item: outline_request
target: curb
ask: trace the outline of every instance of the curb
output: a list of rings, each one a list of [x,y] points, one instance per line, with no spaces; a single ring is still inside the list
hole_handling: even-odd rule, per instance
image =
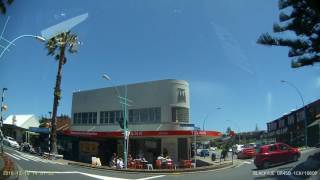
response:
[[[194,168],[178,169],[174,170],[166,169],[156,169],[152,170],[142,169],[116,169],[104,166],[99,167],[95,167],[89,164],[83,163],[78,163],[68,162],[68,165],[81,167],[93,169],[111,171],[117,172],[134,173],[140,173],[159,174],[172,174],[179,173],[196,172],[207,171],[225,168],[230,166],[230,167],[238,165],[235,163],[229,162],[218,165],[214,165],[202,167]]]

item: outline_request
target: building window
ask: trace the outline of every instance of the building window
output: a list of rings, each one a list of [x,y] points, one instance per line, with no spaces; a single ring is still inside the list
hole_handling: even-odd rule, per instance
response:
[[[93,118],[92,120],[93,116],[93,115],[90,111],[90,113],[88,113],[88,124],[92,124],[93,120],[92,122]]]
[[[110,124],[114,124],[115,120],[115,112],[111,111],[113,112],[109,112],[109,122],[108,123]]]
[[[297,113],[297,120],[298,122],[303,121],[305,120],[305,116],[304,109],[298,112]]]
[[[82,124],[87,124],[88,120],[88,114],[86,113],[81,113],[82,119]]]
[[[184,107],[173,107],[172,110],[172,122],[184,122],[188,123],[189,121],[189,109]]]
[[[145,108],[143,109],[133,109],[129,110],[129,123],[156,123],[161,121],[161,108]]]
[[[97,122],[97,112],[88,112],[84,113],[74,113],[73,120],[74,124],[85,124],[83,125],[90,124],[96,124]]]
[[[122,115],[121,111],[115,111],[115,116],[116,122],[120,122],[120,120],[122,116]]]
[[[97,124],[97,112],[93,112],[93,124]]]
[[[293,114],[291,115],[289,115],[288,118],[288,125],[290,125],[294,124],[294,122],[295,118]]]

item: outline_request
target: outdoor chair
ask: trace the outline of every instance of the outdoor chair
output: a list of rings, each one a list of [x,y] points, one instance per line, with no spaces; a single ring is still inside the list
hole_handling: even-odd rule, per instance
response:
[[[162,163],[162,161],[160,160],[156,160],[156,167],[157,169],[161,169]]]

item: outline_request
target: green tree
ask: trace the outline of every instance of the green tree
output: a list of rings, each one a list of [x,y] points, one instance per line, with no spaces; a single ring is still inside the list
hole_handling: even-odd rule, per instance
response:
[[[11,5],[14,0],[0,0],[0,12],[3,14],[7,13],[6,12],[6,6]]]
[[[320,0],[279,0],[279,6],[280,13],[279,17],[280,23],[274,23],[273,28],[273,32],[278,35],[271,36],[269,33],[264,33],[258,38],[257,43],[265,45],[286,46],[290,48],[288,55],[292,59],[291,66],[292,68],[296,68],[308,65],[312,65],[315,63],[320,62]],[[282,32],[294,32],[295,36],[296,37],[290,38]]]
[[[48,40],[46,44],[46,48],[48,51],[48,55],[51,55],[55,57],[55,58],[58,62],[58,70],[55,83],[54,94],[54,98],[52,114],[51,140],[50,138],[51,144],[51,153],[57,154],[56,130],[56,127],[57,111],[60,99],[61,99],[61,90],[60,85],[61,87],[62,71],[62,66],[67,62],[67,58],[65,56],[65,51],[68,50],[70,54],[71,53],[76,53],[77,51],[77,47],[78,43],[77,36],[76,34],[73,34],[69,32],[65,32],[57,35]]]

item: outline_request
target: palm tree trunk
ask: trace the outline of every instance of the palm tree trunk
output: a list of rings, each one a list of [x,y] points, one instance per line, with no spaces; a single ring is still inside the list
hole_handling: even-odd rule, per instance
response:
[[[61,91],[60,87],[61,85],[62,71],[62,67],[64,63],[65,53],[65,46],[61,46],[60,49],[60,53],[58,65],[58,69],[55,86],[54,93],[54,98],[52,115],[51,128],[51,137],[50,141],[51,149],[50,148],[51,153],[56,154],[58,153],[57,147],[56,128],[56,123],[57,111],[59,103],[59,101],[61,97]]]

